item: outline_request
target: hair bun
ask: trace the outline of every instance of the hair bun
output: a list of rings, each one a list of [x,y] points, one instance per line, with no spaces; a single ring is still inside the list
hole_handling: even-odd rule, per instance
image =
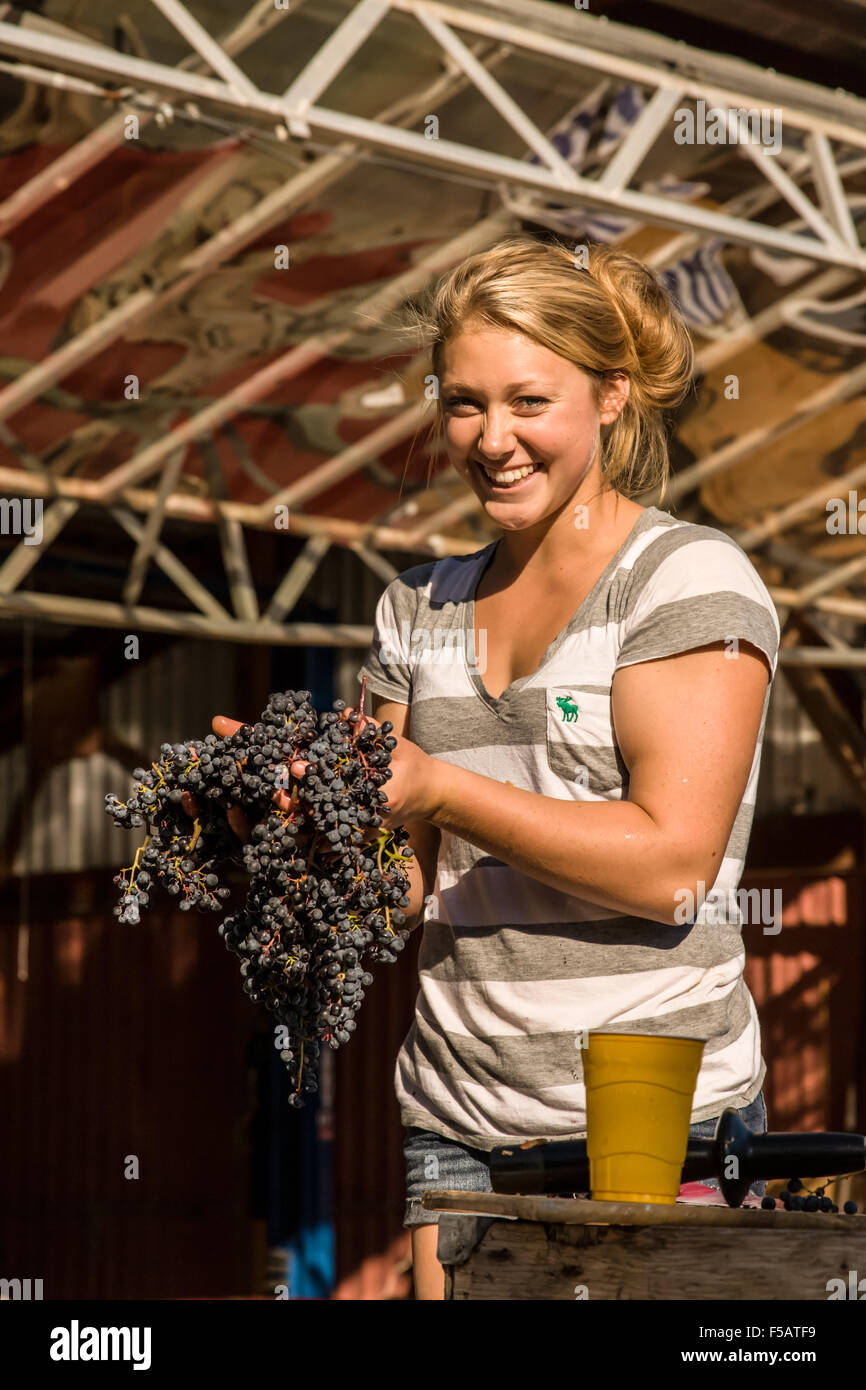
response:
[[[608,245],[592,245],[589,250],[589,272],[608,294],[614,308],[624,324],[633,347],[632,361],[623,364],[632,379],[632,389],[638,389],[647,405],[659,408],[675,406],[683,400],[689,388],[694,366],[694,349],[688,328],[667,289],[650,268],[629,253]]]

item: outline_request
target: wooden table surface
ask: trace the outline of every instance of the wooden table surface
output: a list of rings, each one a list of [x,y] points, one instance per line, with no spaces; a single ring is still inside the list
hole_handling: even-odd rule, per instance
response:
[[[840,1286],[832,1281],[842,1280],[846,1288],[863,1276],[866,1295],[866,1216],[690,1204],[667,1205],[456,1191],[428,1191],[422,1198],[423,1207],[440,1212],[438,1256],[446,1271],[446,1299],[622,1299],[827,1300]]]

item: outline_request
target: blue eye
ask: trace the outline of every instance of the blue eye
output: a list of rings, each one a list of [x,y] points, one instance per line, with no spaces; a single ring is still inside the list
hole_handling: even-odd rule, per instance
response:
[[[464,396],[453,396],[444,401],[445,407],[449,409],[457,405],[466,404],[474,405],[478,403],[469,398]],[[521,401],[530,403],[532,406],[539,405],[543,405],[548,403],[547,398],[536,396],[524,396],[517,399]]]

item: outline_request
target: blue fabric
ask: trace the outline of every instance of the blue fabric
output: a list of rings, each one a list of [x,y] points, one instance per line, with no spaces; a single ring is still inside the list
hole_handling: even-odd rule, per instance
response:
[[[330,1221],[324,1221],[314,1226],[303,1226],[287,1247],[287,1280],[289,1298],[304,1298],[327,1299],[333,1291],[335,1280],[335,1270],[334,1227]]]

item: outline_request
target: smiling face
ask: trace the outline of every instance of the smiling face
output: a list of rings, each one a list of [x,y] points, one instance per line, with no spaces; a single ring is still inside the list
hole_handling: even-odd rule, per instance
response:
[[[601,490],[602,482],[598,447],[600,426],[616,419],[628,395],[628,378],[607,378],[601,410],[594,405],[591,376],[552,351],[515,331],[478,326],[467,329],[444,345],[442,355],[441,396],[448,456],[454,467],[481,500],[490,519],[503,530],[525,530],[560,512],[580,490],[581,499]]]

